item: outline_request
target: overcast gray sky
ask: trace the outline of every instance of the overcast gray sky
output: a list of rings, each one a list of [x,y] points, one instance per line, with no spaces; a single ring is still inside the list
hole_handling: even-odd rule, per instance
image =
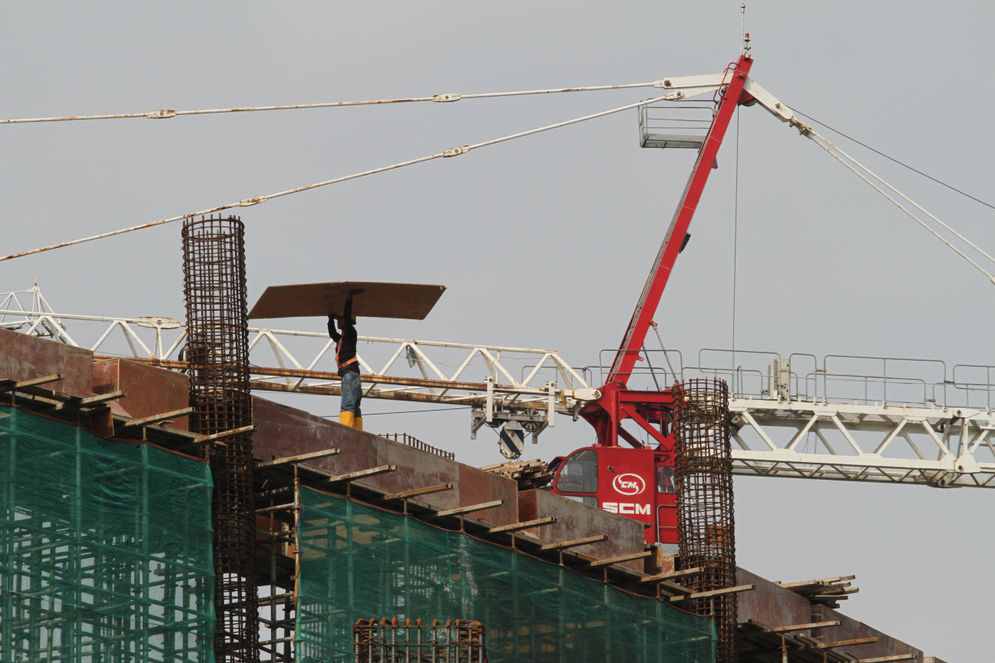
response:
[[[0,10],[2,118],[247,106],[623,83],[720,71],[740,53],[740,2],[684,3],[502,2],[343,3],[339,2],[4,3]],[[349,280],[443,283],[450,288],[425,322],[364,321],[361,334],[555,348],[574,366],[595,364],[600,349],[616,347],[694,160],[692,152],[640,150],[634,111],[460,156],[240,209],[246,224],[250,301],[272,284]],[[983,364],[993,363],[991,284],[810,143],[758,108],[746,108],[732,128],[692,226],[693,241],[683,253],[656,316],[668,345],[691,355],[702,347],[917,357]],[[142,223],[421,156],[648,98],[650,90],[432,104],[136,120],[0,126],[4,254]],[[791,106],[989,202],[995,199],[990,41],[995,9],[989,2],[750,2],[746,22],[753,39],[753,78]],[[990,492],[767,479],[737,479],[738,562],[774,581],[856,574],[861,592],[844,604],[844,612],[953,663],[989,660],[994,582],[989,559],[995,541]],[[0,291],[28,288],[36,278],[58,312],[183,318],[179,227],[175,224],[0,264]],[[995,246],[995,212],[854,147],[852,153],[989,251]],[[369,403],[369,428],[406,431],[477,464],[500,461],[492,436],[469,442],[467,412],[371,416],[410,407]],[[548,458],[594,441],[590,427],[562,419],[530,455]],[[736,316],[733,339],[733,217],[738,217]],[[338,403],[311,399],[298,406],[323,414],[337,413]]]

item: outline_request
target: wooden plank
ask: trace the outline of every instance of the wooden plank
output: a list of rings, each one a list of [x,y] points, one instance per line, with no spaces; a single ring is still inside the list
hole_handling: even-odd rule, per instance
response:
[[[866,658],[862,658],[857,661],[857,663],[889,663],[893,661],[897,661],[916,660],[918,655],[911,653],[907,654],[901,654],[877,657]]]
[[[336,482],[349,481],[360,478],[377,475],[394,471],[397,469],[397,465],[382,465],[380,466],[339,475],[331,475],[326,477],[323,481],[332,482]]]
[[[673,593],[680,594],[689,594],[693,593],[693,590],[677,583],[666,580],[658,580],[658,585]]]
[[[497,526],[491,528],[487,531],[492,534],[498,533],[511,532],[549,524],[554,524],[557,519],[553,516],[547,516],[536,519],[507,525]]]
[[[277,603],[285,602],[286,603],[292,603],[295,601],[296,595],[293,591],[264,597],[258,597],[256,600],[258,606],[268,606]]]
[[[859,588],[840,592],[813,594],[809,594],[807,595],[810,600],[846,600],[851,595],[859,592]]]
[[[328,449],[291,456],[274,459],[273,460],[260,462],[255,464],[255,469],[261,469],[299,462],[341,454],[341,449],[330,448]]]
[[[592,536],[552,543],[545,544],[540,547],[541,551],[558,550],[562,550],[567,548],[605,541],[608,538],[606,534]]]
[[[853,639],[821,643],[817,644],[814,648],[819,649],[828,649],[838,647],[861,645],[874,643],[878,641],[878,637],[873,636],[871,637],[855,638]]]
[[[841,622],[837,620],[835,621],[826,621],[801,624],[772,627],[768,630],[773,633],[783,633],[793,631],[838,626]]]
[[[122,391],[115,391],[115,392],[87,397],[72,397],[56,406],[56,410],[70,409],[69,410],[98,405],[103,405],[110,401],[118,399],[126,396],[126,392]]]
[[[445,286],[439,285],[369,282],[334,282],[324,283],[269,286],[249,312],[248,319],[327,316],[331,314],[342,314],[347,298],[353,292],[353,313],[358,317],[371,317],[417,319],[425,319],[445,290]]]
[[[590,563],[591,567],[603,566],[612,564],[640,559],[651,556],[654,552],[651,550],[646,550],[639,552],[607,558],[595,560]]]
[[[398,492],[385,494],[382,499],[388,500],[405,499],[416,496],[451,490],[455,484],[449,483],[440,484]]]
[[[275,505],[271,506],[256,508],[254,513],[264,513],[278,511],[291,510],[298,506],[294,503],[287,503],[285,504]]]
[[[0,380],[0,391],[11,391],[27,387],[59,381],[63,380],[63,376],[59,374],[50,375],[34,378],[18,381],[13,379],[7,378]]]
[[[444,510],[440,510],[435,513],[437,517],[457,515],[494,508],[503,505],[503,499],[499,499],[491,501],[472,505],[458,507]]]
[[[191,407],[181,409],[162,413],[137,419],[132,419],[123,423],[123,428],[129,428],[167,421],[191,414],[195,409]]]
[[[786,583],[782,582],[776,582],[779,586],[790,589],[808,586],[819,587],[824,587],[836,583],[855,579],[855,575],[848,575],[837,577],[802,581]]]
[[[185,442],[196,443],[199,435],[188,430],[178,428],[168,427],[164,425],[154,423],[146,424],[147,429],[163,432],[174,438],[185,438]],[[113,420],[116,427],[123,427],[130,422],[134,420],[130,417],[117,414],[113,414]]]
[[[254,431],[254,425],[249,425],[213,434],[199,436],[193,441],[197,443],[208,443],[221,440],[241,434]]]
[[[726,588],[695,593],[687,595],[677,596],[668,598],[670,602],[677,602],[689,599],[706,598],[712,596],[745,591],[749,591],[755,589],[755,585],[750,584]]]
[[[647,576],[640,578],[640,582],[655,582],[666,579],[699,573],[703,571],[703,567],[694,567],[692,568]]]

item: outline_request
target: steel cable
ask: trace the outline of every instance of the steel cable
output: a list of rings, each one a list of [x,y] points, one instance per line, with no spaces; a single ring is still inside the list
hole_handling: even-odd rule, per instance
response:
[[[674,92],[669,94],[548,125],[468,145],[457,146],[434,154],[351,174],[269,194],[252,197],[202,210],[64,242],[7,255],[0,257],[0,262],[140,230],[239,207],[248,207],[273,199],[392,170],[441,158],[455,157],[476,149],[490,146],[617,113],[647,105],[677,98]]]
[[[150,119],[169,119],[180,116],[233,113],[330,108],[427,102],[448,103],[466,99],[478,99],[577,92],[600,91],[658,86],[659,81],[650,82],[576,87],[557,88],[470,94],[446,93],[425,96],[384,99],[325,102],[302,104],[184,110],[160,109],[142,112],[111,114],[77,115],[6,119],[0,120],[0,124],[13,124],[143,118]]]
[[[946,238],[871,180],[871,178],[878,181],[897,195],[924,213],[969,246],[990,260],[995,262],[994,258],[961,234],[930,213],[838,147],[813,130],[809,130],[806,135],[871,187],[895,205],[926,230],[986,276],[995,285],[995,277]],[[867,175],[862,174],[858,169],[864,171]]]

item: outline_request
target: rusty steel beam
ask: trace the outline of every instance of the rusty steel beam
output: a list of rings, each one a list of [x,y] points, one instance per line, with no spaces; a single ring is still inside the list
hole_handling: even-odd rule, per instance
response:
[[[374,387],[381,384],[387,385],[415,387],[445,391],[453,390],[457,391],[486,392],[488,384],[479,382],[437,380],[422,378],[393,376],[370,374],[362,374],[361,381]],[[337,381],[342,378],[337,372],[326,371],[250,365],[249,370],[252,375],[328,381]],[[252,389],[338,395],[340,392],[338,387],[303,385],[290,388],[280,383],[253,381],[250,385]],[[544,408],[548,392],[538,388],[525,388],[496,384],[491,387],[495,393],[523,394],[537,397],[533,400],[527,399],[518,402],[524,404],[541,403]],[[131,361],[185,372],[189,367],[189,363],[184,361],[144,358],[128,358]],[[438,401],[439,396],[428,394],[398,394],[388,393],[375,396],[381,398],[403,400],[424,400],[434,402]],[[466,404],[484,404],[485,396],[465,398]]]

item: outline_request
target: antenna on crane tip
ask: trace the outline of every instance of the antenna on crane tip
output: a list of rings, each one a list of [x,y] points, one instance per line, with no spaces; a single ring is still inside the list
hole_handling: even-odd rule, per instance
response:
[[[746,1],[742,2],[740,7],[741,13],[741,38],[742,38],[744,54],[748,56],[750,55],[750,37],[749,33],[745,31],[745,23]]]

